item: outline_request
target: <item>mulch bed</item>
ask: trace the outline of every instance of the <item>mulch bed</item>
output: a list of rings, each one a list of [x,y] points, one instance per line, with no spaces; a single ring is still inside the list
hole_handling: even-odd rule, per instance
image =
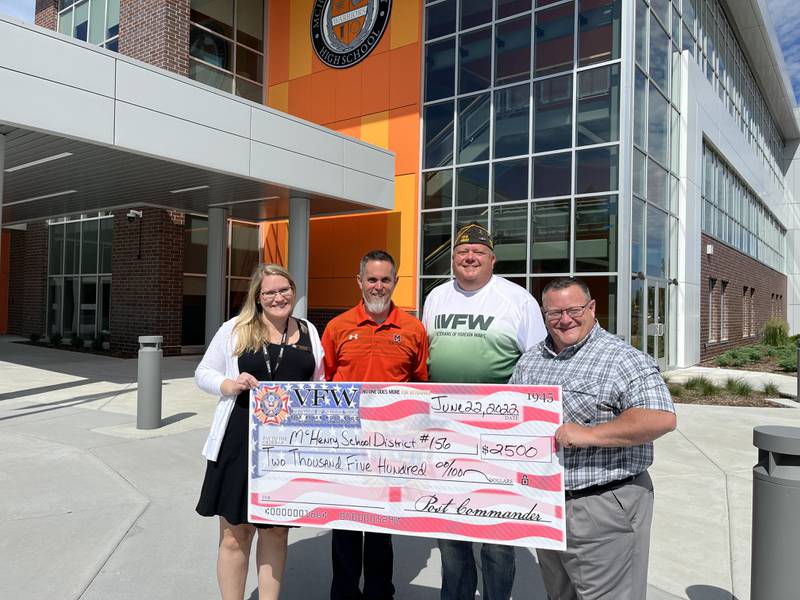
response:
[[[749,371],[771,373],[792,376],[797,374],[794,372],[788,372],[777,366],[778,358],[767,356],[757,362],[752,362],[736,367],[718,367],[714,358],[701,362],[700,366],[712,368],[724,368]]]
[[[694,391],[684,389],[682,395],[678,397],[673,396],[673,401],[677,404],[689,404],[708,405],[767,408],[787,408],[784,405],[773,402],[767,401],[763,394],[754,394],[748,397],[744,397],[731,394],[723,390],[712,396],[703,395]]]

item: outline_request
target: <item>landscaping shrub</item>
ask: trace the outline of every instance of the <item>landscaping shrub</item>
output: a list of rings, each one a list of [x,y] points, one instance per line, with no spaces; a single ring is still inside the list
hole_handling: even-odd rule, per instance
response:
[[[742,349],[742,355],[747,358],[748,362],[756,362],[762,359],[764,355],[763,351],[757,347],[750,347]]]
[[[779,391],[777,385],[773,383],[766,383],[764,386],[763,391],[766,396],[774,398],[779,396]]]
[[[97,351],[102,351],[103,349],[103,341],[101,336],[98,336],[93,338],[91,342],[91,346],[92,350]]]
[[[752,385],[744,381],[737,380],[729,391],[735,395],[741,397],[748,397],[752,395],[753,391]]]
[[[79,335],[75,334],[76,335],[73,335],[70,341],[71,345],[76,348],[83,348],[84,344],[83,340]]]
[[[796,372],[798,369],[797,356],[795,351],[781,355],[777,362],[777,366],[783,370],[789,372]]]
[[[731,358],[729,357],[727,353],[723,353],[715,359],[715,362],[718,367],[727,367],[731,366],[732,362]]]
[[[684,388],[680,384],[672,383],[668,383],[668,388],[670,393],[672,397],[677,398],[683,395]]]
[[[703,376],[697,376],[689,379],[684,385],[687,389],[693,390],[704,396],[712,396],[717,394],[719,390],[709,379]]]
[[[788,323],[784,320],[777,317],[773,317],[766,322],[763,329],[763,343],[773,346],[780,346],[784,344],[788,341]]]
[[[36,344],[39,340],[41,338],[41,334],[37,333],[32,333],[29,335],[29,339],[32,344]]]
[[[52,333],[49,337],[49,339],[50,343],[54,346],[58,346],[61,344],[62,338],[61,334],[57,333]]]

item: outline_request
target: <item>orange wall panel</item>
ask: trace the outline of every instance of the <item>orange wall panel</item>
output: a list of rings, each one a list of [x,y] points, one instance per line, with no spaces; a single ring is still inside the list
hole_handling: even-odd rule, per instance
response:
[[[361,138],[361,117],[349,119],[328,124],[328,127],[340,133],[356,138]]]
[[[391,75],[390,70],[390,53],[383,53],[364,61],[361,84],[362,104],[362,114],[368,114],[389,110],[390,86]]]
[[[389,111],[389,149],[395,152],[395,171],[397,175],[403,174],[416,173],[419,167],[419,151],[420,137],[419,112],[417,106],[409,106]]]
[[[262,262],[279,264],[288,267],[288,221],[273,222],[261,224],[261,233],[263,241],[263,249]]]
[[[312,120],[314,108],[314,99],[312,93],[312,76],[309,75],[289,80],[289,92],[288,97],[289,103],[289,112],[294,115],[303,119]]]
[[[363,113],[361,106],[362,89],[361,84],[362,63],[346,69],[341,69],[336,72],[336,82],[334,88],[334,99],[336,115],[336,120],[340,120],[353,118],[361,116]]]
[[[313,106],[312,111],[312,120],[320,124],[327,124],[336,121],[336,108],[333,99],[333,93],[336,83],[337,75],[335,71],[331,69],[327,69],[318,72],[314,72],[311,76],[312,81],[311,100]]]
[[[342,69],[330,69],[315,56],[310,40],[310,12],[313,0],[278,0],[270,2],[268,51],[269,59],[270,105],[348,135],[391,150],[395,153],[395,210],[389,212],[311,219],[309,258],[309,305],[318,308],[346,308],[358,301],[359,295],[354,276],[361,256],[370,249],[382,248],[391,253],[400,264],[400,281],[395,292],[395,301],[401,307],[414,310],[416,305],[418,181],[420,130],[420,90],[422,1],[418,0],[395,0],[389,25],[377,47],[367,58],[353,67]],[[275,246],[282,248],[286,227],[282,224],[275,236]]]
[[[393,49],[401,47],[405,45],[419,41],[421,22],[421,10],[419,4],[409,0],[394,1],[392,7],[391,24],[389,33],[390,43],[390,47]]]
[[[289,78],[291,79],[311,74],[312,57],[314,53],[309,40],[311,11],[313,2],[309,0],[291,0],[288,31],[289,30],[288,56]]]
[[[268,11],[268,40],[271,48],[289,48],[289,28],[290,6],[286,1],[269,2]],[[289,55],[288,52],[267,52],[268,66],[268,84],[273,85],[287,81],[289,77]]]
[[[420,99],[420,80],[421,76],[420,69],[421,62],[420,49],[420,44],[416,43],[393,50],[390,54],[390,62],[389,69],[391,74],[390,85],[390,109],[408,105],[419,105]]]
[[[267,105],[278,110],[285,112],[289,112],[289,82],[283,82],[269,87]]]

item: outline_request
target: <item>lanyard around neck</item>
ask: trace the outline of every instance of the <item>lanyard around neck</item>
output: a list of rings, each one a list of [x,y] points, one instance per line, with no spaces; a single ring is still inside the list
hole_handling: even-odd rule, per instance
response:
[[[280,344],[280,348],[274,369],[274,373],[276,374],[281,364],[286,343],[287,343],[288,337],[289,320],[288,319],[282,335]],[[268,350],[270,343],[268,340],[267,343],[262,345],[263,354],[266,365],[269,380],[274,380],[274,377]]]

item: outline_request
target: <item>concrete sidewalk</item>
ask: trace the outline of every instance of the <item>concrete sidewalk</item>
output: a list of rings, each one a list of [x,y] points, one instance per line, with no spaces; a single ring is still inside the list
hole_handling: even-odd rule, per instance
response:
[[[191,378],[198,357],[164,358],[163,414],[166,425],[152,432],[135,430],[136,362],[14,343],[21,338],[0,337],[0,490],[0,589],[3,597],[27,599],[78,598],[88,600],[218,598],[215,574],[217,523],[193,513],[205,467],[200,452],[216,399],[197,390]],[[678,405],[679,430],[658,441],[652,474],[656,487],[656,506],[652,540],[649,600],[684,598],[692,600],[748,599],[749,595],[751,472],[757,453],[752,444],[752,427],[764,424],[800,425],[800,411],[789,408],[760,409]],[[330,580],[330,539],[326,530],[295,529],[290,532],[290,553],[282,599],[327,600]],[[440,580],[440,556],[433,540],[394,536],[396,599],[437,600]],[[545,600],[534,552],[518,551],[514,599]],[[247,590],[257,599],[255,578],[250,576]]]

